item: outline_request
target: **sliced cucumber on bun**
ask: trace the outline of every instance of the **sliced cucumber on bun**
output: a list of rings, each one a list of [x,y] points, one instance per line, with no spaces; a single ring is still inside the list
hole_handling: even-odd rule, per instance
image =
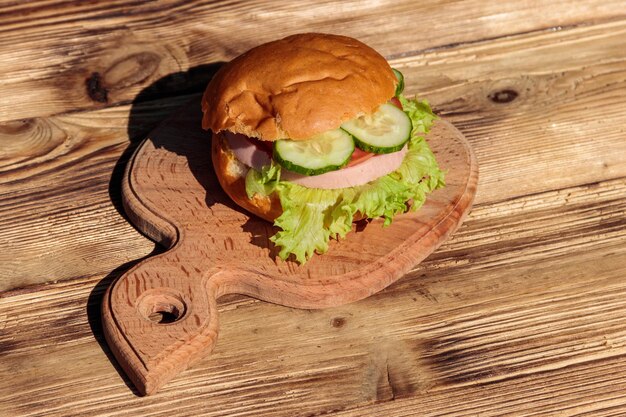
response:
[[[396,89],[395,94],[396,97],[400,95],[403,92],[404,88],[404,77],[402,73],[393,67],[392,70],[397,79]]]
[[[411,120],[404,111],[391,104],[385,103],[378,108],[376,112],[350,120],[342,124],[341,128],[349,133],[353,136],[357,147],[365,151],[380,154],[395,152],[401,150],[408,141],[410,137],[412,126]]]
[[[287,139],[279,140],[274,143],[273,158],[282,166],[290,171],[309,176],[322,174],[331,171],[337,170],[346,165],[349,161],[355,147],[354,141],[348,133],[341,129],[335,129],[315,136],[309,139],[301,141],[296,141]]]

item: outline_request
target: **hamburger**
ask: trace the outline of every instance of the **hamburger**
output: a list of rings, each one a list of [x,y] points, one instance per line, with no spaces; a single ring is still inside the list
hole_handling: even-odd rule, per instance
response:
[[[326,253],[330,238],[344,238],[355,221],[382,217],[385,225],[390,225],[395,215],[420,208],[429,192],[444,185],[444,177],[424,137],[436,117],[426,102],[408,99],[403,95],[404,79],[400,72],[392,68],[379,53],[356,39],[330,34],[307,33],[294,35],[257,46],[224,65],[210,81],[202,98],[203,128],[212,132],[212,161],[219,183],[232,200],[247,211],[273,223],[279,231],[270,239],[280,249],[279,255],[284,261],[290,257],[303,264],[315,253]]]

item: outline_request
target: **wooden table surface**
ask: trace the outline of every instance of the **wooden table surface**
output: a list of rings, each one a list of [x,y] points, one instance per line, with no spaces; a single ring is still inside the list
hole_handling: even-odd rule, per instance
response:
[[[622,1],[409,1],[348,2],[52,1],[4,1],[0,3],[0,377],[0,415],[211,416],[470,416],[537,415],[626,416],[626,3]],[[369,43],[405,74],[408,92],[428,99],[438,113],[454,123],[472,143],[482,170],[474,209],[463,227],[443,246],[403,279],[371,298],[342,307],[323,310],[296,310],[233,295],[220,300],[221,335],[214,353],[175,379],[154,397],[138,397],[114,363],[102,337],[99,310],[105,288],[138,260],[162,250],[127,223],[120,204],[120,180],[127,158],[145,134],[180,105],[199,96],[215,68],[256,44],[305,30],[345,34]]]

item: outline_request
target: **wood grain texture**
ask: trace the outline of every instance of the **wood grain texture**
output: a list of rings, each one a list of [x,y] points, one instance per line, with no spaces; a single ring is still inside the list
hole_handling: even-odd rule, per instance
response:
[[[503,189],[514,195],[530,194],[544,190],[623,176],[623,151],[618,151],[624,143],[625,113],[622,109],[626,87],[626,53],[622,40],[626,35],[626,23],[619,22],[542,34],[538,33],[438,52],[392,63],[418,82],[408,89],[430,99],[436,109],[446,116],[457,115],[453,120],[470,137],[477,148],[477,157],[481,165],[487,153],[494,163],[484,169],[490,170],[487,180],[480,183],[478,202],[489,202],[502,198]],[[538,182],[538,166],[542,166],[543,176]],[[568,170],[573,164],[580,164],[581,169]],[[568,175],[558,175],[567,170]]]
[[[0,370],[14,378],[0,382],[0,401],[9,415],[125,415],[174,413],[216,416],[241,415],[307,416],[344,410],[340,415],[465,415],[548,414],[577,415],[585,410],[623,410],[624,356],[624,276],[626,266],[625,179],[513,199],[499,204],[476,206],[460,230],[415,271],[375,296],[349,305],[321,310],[294,310],[241,297],[221,299],[219,310],[222,332],[212,356],[202,360],[154,396],[139,399],[130,392],[95,340],[103,341],[99,324],[89,327],[88,315],[98,315],[99,303],[107,283],[93,278],[61,283],[26,292],[15,292],[0,300],[0,317],[5,317],[0,342],[5,353]],[[23,387],[18,393],[9,388],[18,385]],[[59,368],[69,360],[73,366]]]
[[[229,60],[255,45],[297,32],[316,31],[343,34],[361,39],[391,59],[424,50],[562,26],[586,24],[591,20],[611,20],[624,15],[623,1],[579,1],[553,4],[547,14],[541,2],[520,0],[503,3],[442,1],[416,6],[413,1],[348,2],[320,1],[266,3],[258,1],[246,2],[167,1],[147,2],[66,2],[61,5],[57,1],[45,0],[18,5],[10,1],[0,12],[0,55],[4,57],[0,85],[4,99],[11,102],[0,115],[0,120],[10,120],[57,114],[62,112],[97,108],[131,101],[142,89],[163,76],[213,62]],[[180,77],[160,92],[170,94],[180,90],[189,80]],[[194,81],[206,85],[206,79],[201,76]]]
[[[626,117],[623,108],[626,98],[625,56],[620,42],[624,35],[624,23],[617,22],[555,31],[545,31],[424,53],[391,62],[406,72],[408,92],[429,99],[437,111],[458,126],[471,143],[484,173],[479,183],[476,204],[495,202],[535,193],[626,176],[624,128]],[[5,250],[0,252],[0,290],[26,285],[93,274],[106,274],[120,265],[147,255],[155,246],[135,232],[120,215],[119,187],[122,168],[130,153],[122,154],[130,139],[139,140],[160,121],[193,96],[179,96],[92,111],[6,123],[0,125],[0,192],[4,204],[0,204],[0,216],[7,226],[0,229],[0,242]],[[510,102],[496,103],[489,96],[505,89],[519,94]],[[507,71],[517,71],[514,76],[507,76]],[[55,244],[64,238],[63,248]]]
[[[460,132],[447,122],[438,120],[426,137],[441,167],[446,173],[446,187],[432,193],[420,209],[397,217],[390,227],[382,228],[382,219],[376,219],[357,230],[356,225],[346,239],[331,242],[329,251],[301,265],[292,260],[284,262],[277,258],[277,250],[268,240],[274,232],[271,224],[238,208],[222,190],[213,171],[207,133],[201,129],[201,111],[189,111],[189,103],[153,131],[138,149],[129,164],[122,190],[124,206],[129,217],[140,230],[168,248],[166,252],[141,262],[112,285],[103,302],[102,313],[105,336],[119,363],[142,394],[153,394],[172,378],[212,350],[218,336],[217,297],[234,293],[247,295],[266,301],[298,308],[322,308],[346,304],[374,294],[401,277],[438,247],[460,224],[471,208],[478,179],[478,167],[471,148]],[[174,322],[163,323],[149,319],[154,313],[169,314]]]
[[[618,416],[626,415],[624,353],[623,283],[626,241],[624,109],[626,105],[623,2],[573,1],[550,3],[530,1],[398,2],[318,2],[314,4],[268,2],[39,2],[0,1],[0,121],[0,356],[0,416],[109,415],[310,416],[517,415]],[[201,90],[215,67],[204,64],[227,59],[256,44],[305,29],[354,35],[376,47],[407,75],[408,91],[429,99],[439,113],[459,127],[475,149],[482,171],[473,213],[453,237],[403,279],[370,298],[343,307],[305,311],[270,305],[241,296],[223,296],[218,305],[222,332],[215,350],[153,397],[136,398],[124,383],[103,342],[98,309],[107,285],[155,247],[119,214],[121,171],[135,143],[167,115]]]

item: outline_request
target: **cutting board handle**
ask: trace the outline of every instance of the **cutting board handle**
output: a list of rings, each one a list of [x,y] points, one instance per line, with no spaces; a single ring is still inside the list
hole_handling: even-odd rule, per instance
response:
[[[164,384],[197,360],[211,351],[217,339],[218,331],[217,304],[219,277],[227,273],[217,269],[204,272],[179,256],[185,250],[179,246],[169,251],[143,261],[119,278],[106,292],[102,310],[103,330],[108,344],[120,364],[142,395],[149,395],[155,392]]]

